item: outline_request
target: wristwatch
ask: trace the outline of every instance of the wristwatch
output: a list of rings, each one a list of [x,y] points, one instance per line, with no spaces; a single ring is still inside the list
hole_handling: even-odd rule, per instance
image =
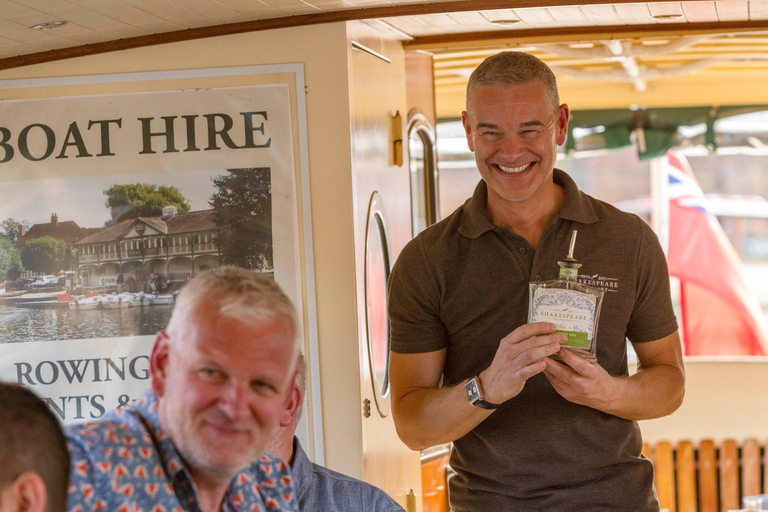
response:
[[[474,406],[486,409],[497,409],[501,404],[490,403],[484,400],[484,396],[481,385],[479,375],[477,375],[468,381],[465,386],[469,403]]]

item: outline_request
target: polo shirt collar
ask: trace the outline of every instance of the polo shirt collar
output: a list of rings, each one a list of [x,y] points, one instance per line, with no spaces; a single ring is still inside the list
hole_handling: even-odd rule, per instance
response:
[[[554,182],[564,188],[565,196],[563,205],[557,217],[587,224],[597,222],[598,218],[593,206],[584,193],[579,190],[576,184],[568,174],[558,169],[554,169],[553,176]],[[487,196],[487,185],[482,178],[476,187],[472,197],[463,205],[464,221],[459,228],[460,233],[469,238],[476,238],[488,231],[494,230],[495,226],[489,221],[486,214]]]

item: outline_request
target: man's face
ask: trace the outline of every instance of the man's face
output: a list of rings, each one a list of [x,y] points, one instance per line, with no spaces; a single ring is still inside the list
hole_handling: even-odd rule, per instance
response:
[[[159,334],[153,351],[152,386],[158,398],[161,424],[184,459],[194,478],[228,480],[240,469],[253,462],[266,445],[277,426],[289,395],[295,371],[294,334],[288,321],[282,317],[276,317],[255,328],[233,319],[219,316],[215,309],[201,305],[192,313],[184,330],[177,339],[170,340],[163,333]]]
[[[524,85],[501,86],[497,85],[480,85],[474,89],[468,111],[463,113],[462,118],[470,150],[474,151],[477,168],[488,187],[488,207],[536,200],[552,186],[552,173],[556,162],[557,146],[565,142],[569,114],[567,105],[560,105],[556,116],[540,81],[536,80]]]

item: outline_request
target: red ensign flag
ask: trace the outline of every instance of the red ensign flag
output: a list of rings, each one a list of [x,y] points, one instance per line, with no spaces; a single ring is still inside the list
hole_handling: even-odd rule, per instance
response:
[[[671,151],[661,159],[669,181],[669,240],[667,256],[670,276],[679,277],[681,289],[682,328],[686,355],[768,355],[768,346],[763,313],[756,299],[746,285],[741,271],[742,265],[740,258],[714,215],[707,209],[707,202],[694,176],[689,164],[682,153]]]

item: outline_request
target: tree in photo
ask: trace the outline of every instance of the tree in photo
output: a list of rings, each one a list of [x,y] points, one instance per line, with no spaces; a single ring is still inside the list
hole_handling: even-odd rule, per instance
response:
[[[209,202],[214,211],[214,218],[219,232],[217,241],[223,263],[230,264],[246,268],[273,268],[272,233],[272,212],[270,168],[229,169],[228,174],[219,176],[213,179],[216,190]]]
[[[137,184],[115,185],[104,191],[104,195],[107,196],[106,205],[110,210],[112,220],[107,222],[108,226],[113,225],[123,220],[142,217],[162,216],[162,209],[166,206],[176,206],[179,213],[186,213],[191,209],[187,200],[176,187],[136,183]]]
[[[24,273],[24,268],[19,254],[12,241],[4,237],[0,237],[0,281],[11,281],[20,277]]]
[[[25,231],[30,227],[28,221],[24,220],[18,221],[12,218],[8,218],[0,222],[0,236],[13,242],[19,239],[19,227],[22,225]]]
[[[69,268],[70,257],[66,242],[62,240],[49,236],[44,236],[31,240],[25,244],[21,251],[21,260],[25,268],[32,271],[48,274],[54,274],[61,270]]]

